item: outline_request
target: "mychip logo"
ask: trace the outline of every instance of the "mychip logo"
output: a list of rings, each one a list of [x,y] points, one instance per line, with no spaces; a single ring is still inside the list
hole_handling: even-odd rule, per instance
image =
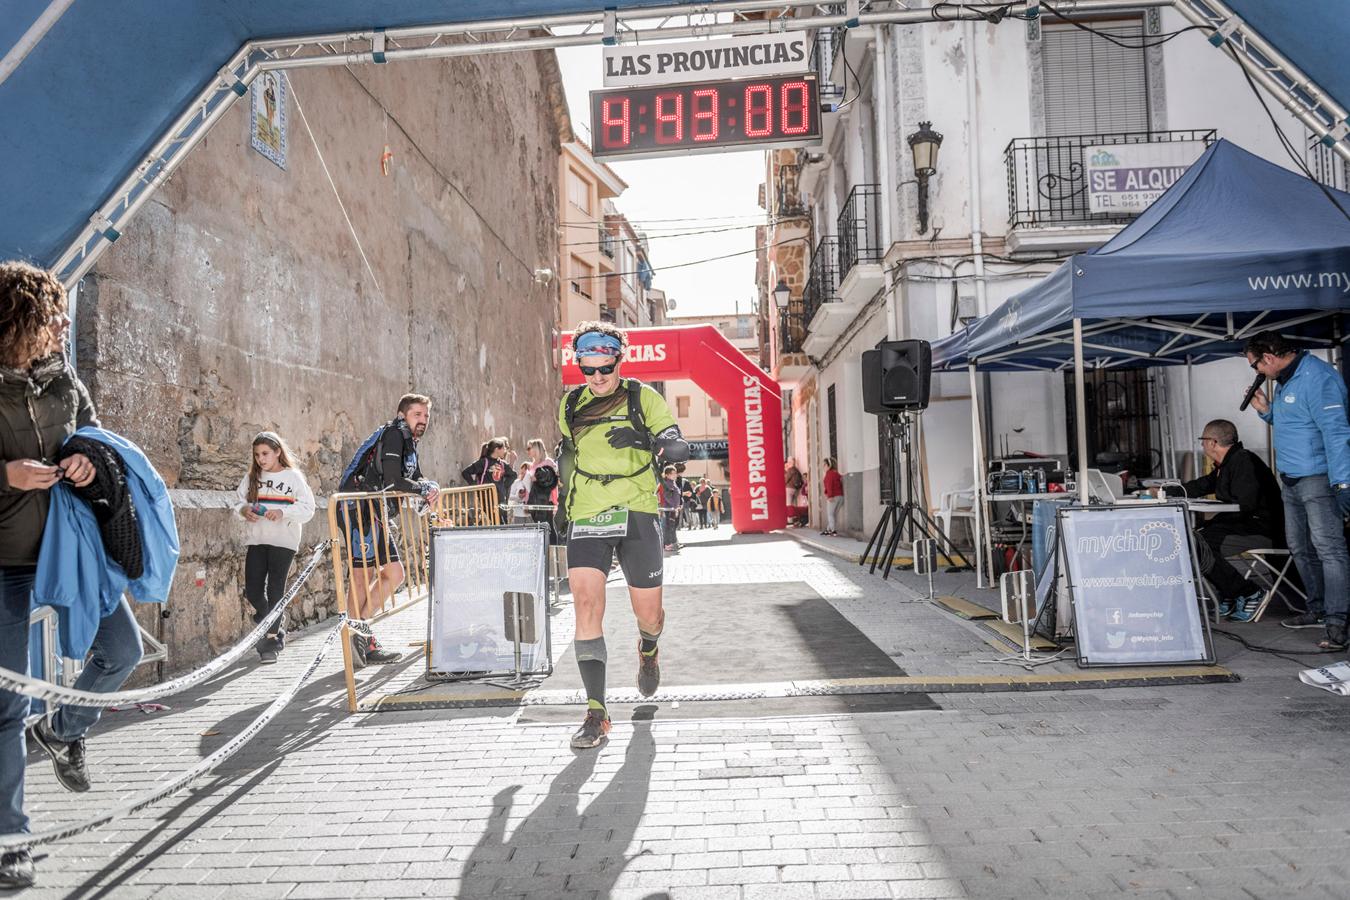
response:
[[[1078,554],[1091,555],[1103,559],[1111,553],[1137,553],[1156,563],[1170,562],[1180,555],[1182,538],[1175,526],[1163,521],[1152,521],[1136,529],[1127,529],[1117,534],[1082,536],[1077,539],[1076,546]]]

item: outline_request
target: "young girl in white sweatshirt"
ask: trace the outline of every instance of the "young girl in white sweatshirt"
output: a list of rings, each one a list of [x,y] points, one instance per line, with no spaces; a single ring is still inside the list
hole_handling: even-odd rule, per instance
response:
[[[245,596],[255,610],[254,623],[262,621],[283,596],[287,573],[299,547],[302,525],[311,519],[315,510],[314,497],[302,473],[294,466],[289,448],[276,433],[263,431],[252,442],[252,465],[238,487],[236,509],[246,522]],[[262,663],[274,663],[284,645],[284,614],[257,647]]]

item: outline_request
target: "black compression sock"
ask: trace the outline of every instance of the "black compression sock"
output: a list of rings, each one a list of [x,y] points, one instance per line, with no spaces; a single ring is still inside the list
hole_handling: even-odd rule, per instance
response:
[[[607,657],[604,637],[593,639],[575,641],[574,647],[578,661],[578,667],[588,699],[588,707],[605,710],[605,677]]]
[[[643,634],[640,645],[640,652],[645,655],[649,655],[656,650],[658,637],[656,636],[648,636]]]

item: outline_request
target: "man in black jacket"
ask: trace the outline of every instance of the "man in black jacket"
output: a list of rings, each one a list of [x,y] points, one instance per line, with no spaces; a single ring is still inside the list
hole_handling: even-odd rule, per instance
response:
[[[1216,419],[1207,424],[1200,439],[1202,451],[1216,466],[1211,473],[1167,490],[1172,496],[1203,497],[1212,493],[1221,502],[1239,504],[1239,511],[1219,514],[1197,530],[1200,569],[1219,594],[1220,614],[1238,621],[1251,621],[1262,596],[1227,560],[1246,550],[1284,546],[1283,505],[1279,484],[1270,469],[1260,457],[1242,447],[1235,425],[1228,420]]]
[[[389,663],[401,657],[401,653],[385,649],[375,637],[366,621],[381,609],[403,582],[405,574],[394,536],[388,532],[384,506],[380,502],[349,501],[343,513],[346,526],[352,534],[351,547],[352,584],[350,613],[357,663]],[[371,492],[390,491],[420,494],[427,503],[434,503],[439,486],[422,476],[416,446],[428,427],[430,398],[419,394],[406,394],[399,400],[397,417],[383,428],[374,444],[363,448],[348,467],[339,489],[343,492]]]

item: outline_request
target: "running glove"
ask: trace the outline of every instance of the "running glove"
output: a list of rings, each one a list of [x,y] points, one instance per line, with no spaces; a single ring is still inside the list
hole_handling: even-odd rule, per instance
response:
[[[653,438],[648,432],[641,432],[630,426],[612,428],[607,435],[609,445],[616,449],[636,449],[650,451],[653,446]]]

